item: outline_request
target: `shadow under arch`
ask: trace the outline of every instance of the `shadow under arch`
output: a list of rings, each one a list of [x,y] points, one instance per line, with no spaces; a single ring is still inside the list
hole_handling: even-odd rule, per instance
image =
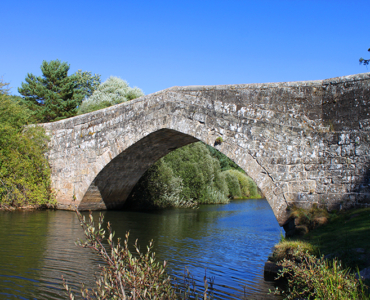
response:
[[[159,159],[172,151],[184,146],[202,140],[190,135],[172,129],[164,128],[151,133],[138,141],[123,151],[111,160],[97,175],[91,183],[78,206],[78,210],[92,210],[121,209],[124,205],[132,190],[147,169]],[[274,192],[275,185],[267,173],[258,162],[247,153],[243,151],[236,145],[225,144],[223,143],[215,148],[238,164],[256,183],[258,187],[265,196],[274,213],[281,227],[286,220],[284,213],[286,209],[286,203],[284,199],[278,199]]]
[[[188,144],[199,141],[196,138],[171,129],[161,129],[146,136],[123,151],[114,158],[102,169],[91,183],[78,207],[79,210],[117,209],[121,208],[135,185],[149,167],[159,159],[170,152]]]

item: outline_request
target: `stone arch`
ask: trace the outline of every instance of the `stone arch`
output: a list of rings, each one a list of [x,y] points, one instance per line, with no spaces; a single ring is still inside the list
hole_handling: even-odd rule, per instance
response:
[[[200,137],[195,137],[172,129],[164,128],[147,135],[111,159],[97,175],[92,181],[78,206],[79,210],[119,209],[123,206],[127,198],[135,185],[147,169],[156,161],[170,152],[188,144],[201,140]],[[251,176],[263,193],[272,208],[277,219],[281,218],[281,212],[284,213],[286,206],[284,201],[279,205],[274,193],[275,185],[262,167],[258,164],[254,158],[240,149],[237,145],[222,144],[215,147],[221,152],[232,159]]]
[[[224,142],[216,148],[233,160],[248,173],[264,193],[271,206],[280,225],[287,221],[286,206],[293,204],[303,207],[309,207],[314,203],[320,203],[330,209],[340,205],[349,206],[370,205],[370,186],[366,174],[369,168],[370,142],[369,135],[370,73],[361,74],[316,81],[212,86],[175,87],[91,113],[43,125],[50,136],[49,150],[47,155],[51,168],[51,179],[59,209],[89,208],[85,196],[112,199],[115,191],[107,186],[101,186],[100,178],[112,176],[108,171],[115,164],[131,156],[138,156],[137,160],[130,161],[130,167],[134,175],[129,180],[130,186],[150,164],[173,148],[198,140],[213,146],[217,137],[222,137]],[[173,145],[163,138],[172,134]],[[139,156],[144,145],[148,155]],[[98,194],[95,187],[100,186],[104,195]],[[118,205],[113,199],[106,207]],[[163,147],[153,148],[157,140]],[[141,167],[135,165],[141,158],[143,162]],[[102,204],[95,204],[96,209],[103,208]]]

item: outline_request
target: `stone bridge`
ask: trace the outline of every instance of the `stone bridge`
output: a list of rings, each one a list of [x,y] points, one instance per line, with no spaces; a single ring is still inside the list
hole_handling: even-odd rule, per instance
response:
[[[297,82],[209,86],[174,87],[105,109],[53,123],[43,124],[50,137],[50,149],[47,155],[52,171],[52,182],[59,208],[64,209],[96,210],[120,208],[143,173],[157,160],[171,151],[199,140],[215,147],[234,161],[251,176],[266,197],[280,225],[287,221],[287,207],[293,204],[306,207],[316,203],[332,208],[370,205],[369,161],[370,155],[370,72],[325,80]],[[224,140],[220,145],[214,145],[219,136]]]

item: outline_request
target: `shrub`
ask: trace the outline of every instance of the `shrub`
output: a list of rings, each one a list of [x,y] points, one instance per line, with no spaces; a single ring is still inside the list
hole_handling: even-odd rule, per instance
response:
[[[148,209],[155,208],[178,207],[196,207],[197,203],[191,199],[185,201],[181,195],[183,187],[183,182],[181,178],[174,175],[173,171],[163,159],[158,160],[152,167],[148,169],[136,185],[127,202],[126,207],[133,208],[131,209],[144,208]]]
[[[30,126],[24,127],[31,119],[32,114],[22,103],[17,97],[8,96],[4,93],[0,93],[0,206],[8,206],[39,205],[54,204],[50,186],[50,170],[47,160],[44,155],[47,149],[47,144],[48,140],[42,127]]]
[[[213,147],[209,146],[210,145],[205,144],[212,157],[216,158],[219,162],[221,167],[221,170],[224,171],[231,169],[235,169],[245,174],[244,170],[240,168],[237,164],[225,155]]]
[[[286,278],[289,287],[285,290],[277,288],[274,293],[278,295],[284,295],[288,299],[319,299],[346,300],[351,299],[355,300],[366,299],[370,299],[367,294],[367,287],[362,283],[361,279],[357,280],[354,275],[349,272],[349,269],[344,269],[339,261],[335,259],[331,261],[326,260],[322,257],[318,258],[307,253],[302,256],[301,254],[293,259],[284,259],[280,264],[283,268],[277,279],[282,278]]]
[[[201,142],[197,142],[183,147],[173,151],[162,158],[150,167],[135,186],[126,204],[127,207],[134,208],[158,208],[174,206],[177,207],[193,207],[199,204],[205,204],[228,203],[230,198],[261,198],[256,185],[252,179],[239,170],[231,169],[222,173],[221,162],[227,168],[238,167],[235,163],[219,152]]]
[[[129,87],[128,83],[120,78],[111,76],[95,90],[91,96],[82,102],[82,103],[78,109],[78,114],[82,114],[94,111],[137,98],[143,96],[144,94],[141,89],[135,87],[133,88]]]
[[[226,177],[225,176],[228,187],[229,193],[228,197],[233,199],[240,198],[242,195],[241,190],[237,176],[233,173],[229,172],[224,172]]]
[[[81,295],[84,299],[120,299],[124,300],[137,299],[201,299],[211,299],[212,289],[208,291],[208,282],[205,275],[204,282],[204,292],[199,295],[196,291],[194,281],[190,273],[186,270],[183,283],[176,282],[172,287],[171,279],[165,272],[167,264],[165,260],[163,265],[156,261],[155,254],[152,250],[153,242],[151,241],[147,247],[146,253],[141,253],[137,245],[137,239],[134,245],[136,253],[131,253],[128,246],[128,241],[129,233],[126,233],[125,239],[122,246],[119,237],[116,244],[113,240],[114,236],[109,221],[107,225],[108,233],[108,238],[106,238],[103,226],[103,217],[101,214],[96,228],[91,212],[88,221],[77,211],[78,216],[85,233],[86,241],[79,240],[76,244],[84,248],[88,248],[95,252],[103,260],[104,265],[100,266],[101,272],[97,277],[95,289],[88,289],[82,286]],[[70,299],[74,299],[74,295],[66,282],[63,278],[63,285]],[[213,281],[209,280],[212,288]]]
[[[244,198],[261,198],[261,196],[258,192],[257,186],[251,178],[245,174],[237,170],[227,170],[226,173],[230,174],[230,176],[236,177],[239,183],[239,184],[241,191],[241,197]]]
[[[199,142],[175,150],[159,160],[149,168],[135,186],[126,205],[132,208],[139,208],[144,207],[148,208],[179,207],[195,207],[199,204],[214,203],[228,203],[228,188],[225,175],[221,171],[219,161],[211,156],[206,146],[203,143]]]
[[[217,137],[215,141],[215,145],[221,145],[223,141],[223,138],[221,137]]]
[[[206,146],[203,143],[199,142],[185,146],[174,151],[165,156],[163,160],[170,166],[173,171],[174,175],[180,177],[183,182],[183,188],[181,194],[182,198],[187,201],[192,199],[200,203],[226,203],[229,201],[227,197],[228,193],[228,190],[224,175],[221,172],[219,161],[211,156]],[[217,200],[211,198],[216,196]]]

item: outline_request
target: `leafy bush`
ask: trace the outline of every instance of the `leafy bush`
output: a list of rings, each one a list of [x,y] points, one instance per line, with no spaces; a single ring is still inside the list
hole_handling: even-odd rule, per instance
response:
[[[222,172],[218,160],[211,156],[206,146],[200,142],[188,145],[173,151],[155,163],[147,171],[135,186],[131,195],[126,204],[132,208],[151,207],[156,207],[160,208],[173,206],[174,207],[194,207],[199,203],[226,203],[230,200],[227,197],[228,193],[228,189],[224,174]]]
[[[221,137],[217,137],[215,141],[215,145],[221,145],[223,141],[223,138]]]
[[[220,163],[221,169],[223,171],[225,171],[231,169],[235,169],[245,174],[244,170],[240,168],[237,164],[225,155],[213,147],[210,146],[206,144],[205,146],[206,146],[212,157],[216,158]]]
[[[261,198],[257,190],[257,186],[250,177],[237,170],[230,170],[222,172],[218,156],[212,156],[208,146],[201,142],[197,142],[183,147],[173,151],[158,161],[150,167],[136,185],[125,205],[131,208],[147,208],[182,207],[194,207],[198,204],[209,204],[228,203],[230,198]]]
[[[241,191],[241,197],[245,199],[246,198],[252,198],[256,199],[257,198],[261,198],[261,196],[258,192],[258,190],[257,186],[253,180],[248,176],[246,174],[234,169],[230,170],[228,170],[224,172],[228,175],[237,178]]]
[[[32,112],[27,109],[18,98],[9,96],[4,93],[0,93],[0,206],[20,206],[29,204],[34,205],[38,205],[53,204],[50,185],[50,171],[48,163],[44,155],[47,149],[47,138],[44,132],[43,128],[34,126],[24,127],[32,118]]]
[[[135,187],[131,195],[126,204],[129,208],[145,208],[147,209],[173,207],[194,207],[198,204],[194,201],[186,201],[180,196],[183,188],[183,182],[181,178],[174,175],[173,171],[163,159],[161,159],[147,170]]]
[[[239,181],[236,175],[230,172],[224,172],[226,177],[225,176],[228,187],[229,193],[228,197],[231,198],[235,199],[243,197],[242,196],[241,190],[240,186]]]
[[[84,248],[88,248],[94,251],[103,260],[104,265],[100,266],[101,272],[97,277],[95,289],[89,289],[82,287],[81,294],[84,299],[120,299],[124,300],[135,299],[200,299],[197,297],[202,297],[202,299],[212,299],[208,296],[213,292],[208,290],[208,284],[206,276],[204,280],[204,292],[200,294],[196,293],[194,282],[188,271],[184,277],[184,283],[175,282],[172,287],[171,278],[166,274],[165,269],[167,264],[165,260],[163,265],[156,261],[155,254],[152,250],[153,242],[151,241],[145,254],[141,252],[137,245],[137,239],[134,245],[136,253],[131,253],[128,246],[128,241],[129,233],[127,233],[122,246],[118,237],[116,245],[113,240],[114,236],[109,221],[107,226],[108,232],[108,238],[105,237],[105,231],[103,227],[103,217],[101,214],[96,229],[91,212],[88,221],[77,212],[87,240],[84,241],[80,240],[76,244]],[[63,278],[64,286],[70,299],[74,299],[74,295]]]
[[[78,109],[78,114],[82,114],[94,111],[137,98],[143,96],[144,94],[141,89],[137,88],[138,87],[133,88],[129,87],[128,83],[120,78],[111,76],[95,90],[91,96],[83,101],[82,102]]]
[[[326,260],[322,257],[318,258],[305,252],[303,256],[301,252],[297,252],[298,255],[289,259],[284,259],[280,264],[283,268],[277,279],[282,278],[286,278],[288,285],[287,290],[277,288],[274,293],[278,295],[284,295],[286,299],[321,299],[346,300],[351,299],[356,300],[365,299],[369,299],[367,288],[363,283],[361,279],[357,280],[354,275],[349,272],[349,269],[344,269],[339,261],[335,259],[331,261]]]

